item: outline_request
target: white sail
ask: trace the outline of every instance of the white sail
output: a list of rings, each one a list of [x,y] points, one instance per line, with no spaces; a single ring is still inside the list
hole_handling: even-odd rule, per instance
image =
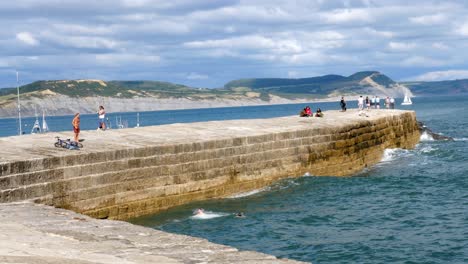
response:
[[[32,128],[31,133],[32,134],[42,133],[41,132],[41,128],[39,122],[39,121],[37,118]]]
[[[36,109],[35,108],[35,113],[36,119],[31,131],[31,134],[34,134],[41,133],[41,128],[37,113]]]
[[[412,102],[410,97],[406,95],[405,95],[404,99],[401,105],[412,105]]]
[[[48,132],[49,130],[48,126],[45,119],[45,114],[43,110],[42,121],[42,132]]]

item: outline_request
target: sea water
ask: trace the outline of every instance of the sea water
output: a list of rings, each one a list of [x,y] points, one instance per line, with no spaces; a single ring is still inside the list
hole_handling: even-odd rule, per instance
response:
[[[404,108],[416,111],[418,120],[423,122],[435,132],[455,138],[455,141],[435,141],[426,135],[413,150],[394,149],[385,151],[385,155],[380,163],[350,177],[318,177],[308,174],[295,178],[283,180],[262,189],[226,198],[188,204],[174,208],[158,214],[132,219],[132,223],[170,232],[205,238],[213,242],[232,246],[244,250],[253,250],[281,257],[316,263],[468,263],[468,131],[467,96],[463,97],[413,98],[414,105]],[[203,208],[215,217],[203,218],[193,218],[192,213],[195,208]],[[243,212],[245,217],[237,218],[235,212]]]
[[[110,112],[106,113],[107,121],[107,127],[113,129],[118,128],[117,124],[121,124],[127,128],[136,128],[138,118],[140,126],[148,126],[170,124],[223,120],[244,119],[269,118],[296,115],[307,105],[311,106],[314,112],[318,108],[325,110],[335,110],[339,109],[339,102],[311,102],[313,103],[273,105],[232,107],[192,109],[176,110],[150,111],[137,113],[135,112]],[[45,118],[51,133],[59,131],[68,131],[73,137],[73,128],[71,124],[73,118],[72,114],[67,116],[47,116]],[[19,122],[18,118],[4,118],[0,120],[0,137],[18,135],[18,128]],[[98,127],[98,114],[82,114],[80,117],[80,126],[81,130],[96,130]],[[22,131],[27,134],[30,134],[35,121],[37,117],[27,117],[22,119]],[[42,125],[42,116],[38,116],[38,120]],[[356,105],[355,101],[348,104]],[[139,119],[136,115],[139,114]],[[54,140],[53,136],[50,137]]]
[[[272,185],[255,191],[237,194],[227,198],[194,203],[170,209],[162,213],[129,220],[130,222],[166,231],[205,238],[213,242],[228,245],[245,250],[253,250],[281,257],[317,263],[468,263],[468,96],[430,98],[418,97],[413,99],[414,105],[396,108],[415,110],[419,121],[423,122],[435,132],[456,138],[454,142],[436,141],[424,134],[414,150],[387,149],[380,163],[350,177],[318,177],[308,174],[292,179],[282,180]],[[144,112],[140,112],[140,124],[144,126],[188,122],[251,118],[263,118],[296,115],[306,104],[290,104],[286,105],[260,106]],[[69,131],[72,137],[71,116],[46,117],[51,131]],[[137,113],[109,113],[108,117],[114,128],[118,117],[131,128],[136,126]],[[0,136],[16,135],[18,119],[0,119]],[[82,115],[81,129],[97,129],[97,115]],[[338,102],[328,103],[309,103],[314,110],[319,106],[322,110],[339,109]],[[24,118],[22,130],[29,133],[36,118]],[[192,212],[197,208],[204,208],[207,213],[204,217],[193,217]],[[235,212],[243,212],[246,217],[235,217]],[[348,102],[348,109],[356,106],[356,102]],[[55,140],[51,132],[51,144]]]

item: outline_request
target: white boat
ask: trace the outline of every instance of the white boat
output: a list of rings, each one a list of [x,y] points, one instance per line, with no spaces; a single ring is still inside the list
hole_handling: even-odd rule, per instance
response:
[[[140,127],[139,114],[138,112],[137,115],[137,123],[135,128],[139,128]]]
[[[36,111],[35,110],[36,115],[35,113],[36,118],[35,122],[32,128],[31,133],[32,134],[44,133],[49,131],[49,129],[45,119],[45,113],[43,110],[42,121],[42,127],[40,124],[38,116]]]
[[[35,134],[42,133],[39,121],[36,115],[36,119],[31,131],[31,134]]]
[[[42,122],[42,132],[44,133],[49,131],[49,129],[45,119],[45,113],[43,109]]]
[[[412,105],[412,102],[410,97],[406,95],[405,96],[403,102],[402,101],[401,105]]]

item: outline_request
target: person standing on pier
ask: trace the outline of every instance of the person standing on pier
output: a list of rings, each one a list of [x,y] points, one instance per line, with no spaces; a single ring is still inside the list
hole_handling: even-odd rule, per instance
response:
[[[390,108],[393,109],[394,109],[395,104],[395,100],[394,97],[391,97],[390,100]]]
[[[78,113],[76,113],[72,121],[73,128],[74,132],[74,138],[75,142],[79,142],[80,124],[80,114]]]
[[[358,99],[358,107],[360,111],[363,110],[364,98],[363,100],[362,94]]]
[[[97,113],[98,115],[98,129],[96,130],[104,130],[106,129],[105,120],[105,111],[103,105],[99,106],[99,109]]]
[[[385,100],[385,105],[386,109],[390,109],[390,98],[388,95]]]
[[[346,110],[346,103],[344,99],[344,97],[342,97],[340,103],[341,108],[341,112],[345,112]]]

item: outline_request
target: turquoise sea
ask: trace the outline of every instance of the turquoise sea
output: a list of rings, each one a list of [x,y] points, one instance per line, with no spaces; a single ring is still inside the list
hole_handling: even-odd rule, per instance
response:
[[[162,213],[129,220],[130,222],[166,231],[205,238],[213,242],[228,245],[245,250],[253,250],[281,257],[316,263],[468,263],[468,96],[413,98],[414,105],[399,108],[415,110],[419,119],[435,132],[455,138],[453,142],[435,141],[425,136],[414,150],[387,150],[383,160],[377,165],[350,177],[317,177],[310,175],[284,180],[263,189],[229,198],[193,203],[171,209]],[[231,119],[262,118],[295,115],[307,104],[283,105],[140,112],[140,125],[149,125]],[[71,131],[71,116],[47,117],[47,121],[52,131]],[[17,135],[17,119],[0,119],[0,136]],[[136,113],[108,113],[114,128],[116,119],[120,119],[130,127],[136,126]],[[97,129],[97,115],[82,115],[82,129]],[[339,103],[310,103],[312,108],[339,109]],[[204,208],[207,213],[205,218],[193,218],[191,212],[197,208]],[[36,118],[25,118],[23,122],[24,130],[29,132]],[[236,218],[233,214],[240,211],[245,213],[245,218]],[[356,102],[348,102],[348,108],[356,107]],[[51,145],[55,141],[51,132]]]
[[[229,198],[193,203],[171,209],[162,213],[133,219],[129,222],[171,232],[205,238],[213,242],[232,246],[244,250],[253,250],[274,255],[278,257],[317,263],[468,263],[468,96],[432,98],[413,98],[414,105],[406,107],[416,111],[418,120],[423,122],[435,132],[455,138],[453,142],[435,141],[425,135],[415,149],[409,150],[395,149],[386,151],[383,159],[379,164],[350,177],[317,177],[309,175],[283,180],[263,189]],[[203,218],[192,217],[192,210],[203,207],[207,213]],[[234,212],[245,212],[245,218],[235,218]]]

